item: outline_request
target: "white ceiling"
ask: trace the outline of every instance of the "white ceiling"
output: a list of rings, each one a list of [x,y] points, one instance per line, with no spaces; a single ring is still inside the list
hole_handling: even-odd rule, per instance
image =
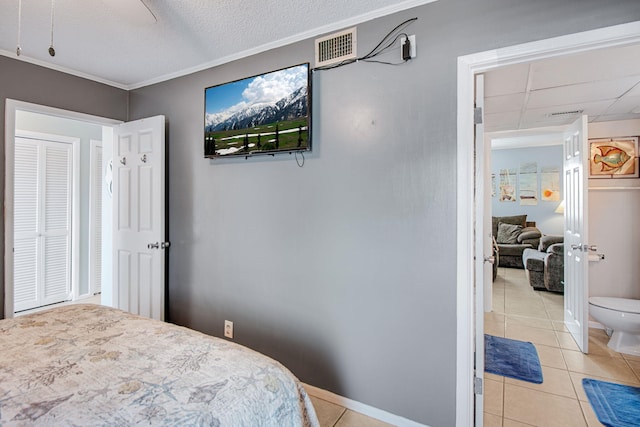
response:
[[[156,19],[141,23],[130,14],[122,15],[122,4],[141,0],[55,0],[54,27],[54,45],[56,54],[53,58],[48,55],[51,33],[51,0],[22,0],[21,39],[21,55],[19,59],[78,75],[126,89],[131,89],[210,67],[252,54],[341,29],[375,18],[436,0],[215,0],[143,0]],[[0,5],[0,54],[15,58],[18,41],[18,0],[1,0]],[[120,2],[121,6],[114,8],[114,3]]]
[[[580,114],[588,114],[590,122],[640,119],[640,45],[597,50],[504,67],[485,73],[485,132],[495,132],[494,136],[511,131],[544,127],[564,126],[575,121]],[[558,113],[583,111],[579,113],[554,115]]]

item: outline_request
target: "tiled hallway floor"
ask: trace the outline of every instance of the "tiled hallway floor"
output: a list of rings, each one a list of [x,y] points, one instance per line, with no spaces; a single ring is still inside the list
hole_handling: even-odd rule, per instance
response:
[[[554,293],[532,290],[522,269],[499,268],[493,291],[493,311],[485,314],[485,333],[534,343],[540,357],[544,380],[542,384],[535,384],[485,373],[485,388],[484,425],[490,427],[500,426],[507,427],[538,426],[544,427],[601,426],[588,402],[580,381],[585,377],[626,384],[640,386],[640,357],[626,355],[610,350],[607,346],[608,338],[604,331],[599,329],[589,329],[589,355],[582,354],[563,324],[563,295]]]

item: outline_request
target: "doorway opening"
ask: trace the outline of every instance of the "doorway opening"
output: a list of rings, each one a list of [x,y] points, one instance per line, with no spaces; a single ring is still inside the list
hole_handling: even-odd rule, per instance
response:
[[[105,167],[110,159],[101,154],[111,152],[114,125],[120,121],[86,115],[8,99],[6,105],[5,142],[5,317],[62,302],[89,300],[112,306],[111,253],[111,205],[109,192],[101,190],[105,187]],[[28,224],[21,211],[34,213]],[[39,153],[40,161],[30,154]]]
[[[464,56],[458,58],[458,121],[457,204],[458,208],[457,223],[457,257],[458,265],[457,288],[458,299],[457,346],[458,359],[457,368],[457,415],[458,425],[469,425],[475,423],[482,426],[483,407],[481,398],[477,400],[473,389],[481,390],[477,380],[482,378],[482,373],[475,374],[476,357],[483,358],[483,336],[476,334],[475,330],[483,330],[483,278],[477,272],[483,269],[476,266],[484,259],[481,245],[477,246],[475,238],[484,231],[475,224],[481,224],[483,202],[476,203],[476,198],[483,201],[483,194],[473,194],[477,191],[475,174],[479,168],[483,174],[483,165],[477,163],[474,142],[474,79],[476,75],[503,66],[609,47],[630,45],[640,43],[640,23],[636,22],[521,45]]]

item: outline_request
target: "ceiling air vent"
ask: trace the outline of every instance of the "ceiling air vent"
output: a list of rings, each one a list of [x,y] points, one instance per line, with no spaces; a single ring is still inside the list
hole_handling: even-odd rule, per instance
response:
[[[583,113],[584,110],[575,110],[571,111],[566,111],[549,113],[548,116],[549,117],[554,117],[568,115],[575,115]]]
[[[315,40],[315,54],[316,66],[323,66],[332,64],[357,57],[356,48],[357,47],[356,26],[349,29],[323,37],[319,38]]]

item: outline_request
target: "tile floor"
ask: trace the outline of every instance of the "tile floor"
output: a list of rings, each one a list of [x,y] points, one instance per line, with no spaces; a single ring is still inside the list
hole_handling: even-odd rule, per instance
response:
[[[353,411],[347,409],[343,407],[312,396],[311,397],[321,427],[394,427],[386,423]]]
[[[640,357],[626,355],[610,350],[607,346],[608,338],[604,331],[599,329],[589,329],[589,355],[582,354],[563,324],[563,295],[554,293],[532,290],[522,269],[499,268],[493,291],[493,311],[485,314],[485,332],[493,335],[533,342],[538,352],[542,367],[544,380],[542,384],[535,384],[485,373],[485,390],[484,425],[488,427],[500,426],[507,427],[540,426],[548,427],[601,426],[588,402],[580,381],[585,377],[626,384],[640,386]]]

